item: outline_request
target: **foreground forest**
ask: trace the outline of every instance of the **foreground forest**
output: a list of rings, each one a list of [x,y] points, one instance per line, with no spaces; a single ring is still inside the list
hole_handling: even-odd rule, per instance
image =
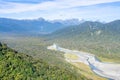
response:
[[[34,59],[30,56],[22,53],[18,53],[18,52],[10,48],[5,44],[0,43],[0,65],[1,63],[0,68],[0,79],[3,80],[89,80],[82,75],[78,77],[78,76],[71,71],[69,69],[69,71],[64,68],[60,68],[60,67],[54,65],[50,65],[42,60],[40,59],[38,60]]]

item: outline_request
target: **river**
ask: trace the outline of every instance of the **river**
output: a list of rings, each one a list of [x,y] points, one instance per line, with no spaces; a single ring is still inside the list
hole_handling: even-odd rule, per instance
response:
[[[72,62],[81,62],[89,66],[93,72],[102,77],[109,78],[107,79],[114,80],[120,80],[120,64],[111,63],[107,63],[101,62],[97,59],[95,55],[85,52],[73,50],[69,50],[69,49],[62,48],[54,44],[53,45],[48,47],[48,49],[59,51],[66,53],[71,53],[77,55],[79,58],[76,60],[69,60]],[[68,59],[67,61],[69,61]]]

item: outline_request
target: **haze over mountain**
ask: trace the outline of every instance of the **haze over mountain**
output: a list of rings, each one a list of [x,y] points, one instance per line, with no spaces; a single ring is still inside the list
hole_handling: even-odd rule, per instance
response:
[[[29,34],[27,33],[34,34],[47,34],[55,31],[59,29],[63,28],[67,26],[80,24],[80,21],[77,19],[64,20],[63,22],[63,20],[59,20],[49,21],[42,18],[30,20],[20,20],[12,19],[4,18],[0,18],[0,32],[15,33],[22,33],[26,34],[24,33]]]
[[[92,36],[92,35],[96,34],[97,35],[105,33],[108,34],[113,34],[118,33],[119,35],[120,31],[119,32],[120,28],[120,20],[116,20],[108,23],[104,23],[96,21],[89,21],[81,20],[81,21],[77,19],[61,20],[57,20],[49,21],[42,18],[31,20],[20,20],[4,18],[0,18],[0,32],[13,33],[30,34],[47,34],[52,33],[58,35],[56,36],[66,34],[66,35],[68,34],[72,35],[72,34],[76,35],[74,34],[81,34],[79,35],[84,34],[82,35],[87,34],[88,36],[88,34]]]

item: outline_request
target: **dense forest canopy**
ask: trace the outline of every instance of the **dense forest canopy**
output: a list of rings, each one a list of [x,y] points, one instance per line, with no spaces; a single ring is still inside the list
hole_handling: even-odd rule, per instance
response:
[[[67,69],[57,67],[57,66],[50,65],[42,60],[36,60],[34,59],[30,56],[22,53],[18,53],[18,52],[10,48],[5,44],[0,43],[0,79],[3,80],[87,80],[87,78],[85,78],[85,77],[81,75],[80,77],[77,76],[71,72],[66,70]]]

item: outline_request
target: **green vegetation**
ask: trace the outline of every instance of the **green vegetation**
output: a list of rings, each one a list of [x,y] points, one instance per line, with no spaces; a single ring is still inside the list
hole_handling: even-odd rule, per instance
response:
[[[100,46],[101,46],[105,47],[103,46],[112,47],[108,45],[111,45],[109,44],[114,45],[114,50],[115,48],[115,47],[119,46],[119,41],[115,41],[114,43],[110,43],[110,39],[109,37],[105,43],[105,41],[103,38],[103,42],[101,38],[100,41],[98,37],[98,39],[94,39],[93,37],[89,38],[77,36],[76,37],[74,36],[71,38],[49,39],[45,37],[36,37],[28,36],[30,37],[26,36],[25,37],[23,36],[18,36],[4,35],[6,36],[1,36],[1,41],[5,42],[6,43],[11,47],[20,52],[25,53],[29,55],[30,55],[36,59],[41,59],[46,62],[48,62],[48,64],[56,65],[61,68],[65,68],[67,70],[72,72],[78,76],[78,77],[82,76],[79,74],[81,74],[90,79],[91,79],[95,80],[100,78],[101,79],[100,77],[93,73],[92,73],[91,73],[92,71],[88,68],[84,67],[84,68],[81,67],[86,65],[81,64],[78,69],[75,67],[73,68],[74,67],[65,61],[63,53],[56,51],[52,51],[47,49],[47,46],[49,46],[53,44],[53,43],[57,43],[62,47],[69,48],[67,49],[79,50],[88,52],[92,53],[93,51],[95,55],[99,55],[100,52],[100,55],[104,57],[103,54],[106,56],[108,55],[108,53],[106,54],[102,53],[105,51],[97,51],[97,49],[95,51],[95,48],[98,48],[98,50]],[[107,61],[109,62],[111,60],[115,62],[119,61],[120,60],[115,60],[116,58],[111,59],[110,57]],[[74,72],[75,68],[78,70],[78,73]],[[89,70],[91,72],[90,73],[88,72]],[[111,55],[115,56],[114,54]],[[116,42],[117,46],[115,44]],[[119,55],[119,53],[116,54]],[[119,57],[118,55],[117,57]],[[92,76],[90,75],[92,74]]]
[[[53,40],[50,40],[55,43],[60,44],[60,46],[70,49],[82,51],[88,52],[94,54],[102,61],[115,62],[120,63],[120,33],[120,27],[119,23],[120,25],[120,20],[116,20],[118,21],[114,21],[109,23],[104,24],[99,22],[89,22],[91,21],[85,22],[77,26],[71,26],[61,30],[59,30],[55,32],[51,35],[47,36],[48,37]]]
[[[79,59],[80,58],[76,55],[71,53],[66,53],[64,54],[65,58],[75,60]]]
[[[75,36],[67,38],[63,38],[54,40],[52,41],[60,45],[61,46],[69,49],[83,51],[88,52],[96,55],[100,60],[104,62],[104,61],[107,62],[113,62],[120,63],[120,59],[119,61],[120,57],[120,37],[118,36],[107,37],[100,35],[102,36],[94,36],[96,37],[88,36],[87,37],[83,36],[79,35],[81,36]]]
[[[93,73],[92,72],[88,67],[83,64],[79,63],[75,63],[76,67],[74,66],[73,66],[65,61],[63,53],[55,51],[48,50],[47,47],[48,46],[52,45],[53,43],[57,43],[59,46],[70,49],[88,52],[94,54],[102,61],[111,62],[115,62],[120,63],[120,37],[119,32],[120,34],[120,28],[119,26],[120,20],[109,23],[103,24],[104,23],[94,22],[86,22],[80,25],[76,26],[71,26],[61,30],[57,31],[51,35],[45,36],[40,36],[32,35],[34,36],[28,35],[30,36],[24,35],[17,35],[11,34],[13,35],[7,34],[0,34],[0,41],[9,44],[7,45],[21,53],[16,53],[17,52],[13,50],[13,52],[9,51],[6,52],[8,57],[10,55],[12,58],[9,60],[13,62],[15,62],[16,61],[21,63],[19,64],[23,64],[27,65],[24,67],[28,67],[29,71],[28,69],[27,71],[30,72],[28,77],[32,77],[30,78],[35,79],[30,75],[36,76],[37,73],[41,72],[39,68],[40,65],[45,65],[43,64],[50,66],[50,69],[45,69],[46,72],[46,70],[48,71],[52,70],[54,74],[53,75],[58,76],[59,72],[57,75],[56,71],[59,69],[61,73],[61,70],[65,71],[65,73],[63,76],[66,75],[66,74],[70,76],[69,77],[70,79],[72,73],[73,79],[77,80],[76,79],[80,80],[83,75],[88,78],[91,79],[95,80],[99,80],[103,79],[99,77]],[[8,73],[2,73],[13,75],[18,72],[10,69],[12,68],[4,68],[7,69],[6,72],[9,71]],[[36,73],[32,72],[30,67],[34,67],[34,65],[36,65],[38,66],[35,72],[38,72]],[[18,54],[19,55],[23,57],[22,59],[17,58]],[[4,55],[5,59],[6,62],[10,63]],[[77,73],[75,69],[77,67],[78,67],[78,71]],[[0,54],[4,52],[6,50],[2,50],[2,51]],[[50,75],[48,77],[52,75],[45,73],[46,75]],[[3,59],[3,58],[0,58],[0,62]],[[18,68],[21,69],[26,69],[28,68]],[[76,56],[71,56],[74,58],[76,58]],[[5,61],[4,63],[0,63],[1,64],[6,64]],[[26,75],[28,75],[26,71],[25,76]],[[40,77],[38,77],[38,80],[40,80]],[[54,70],[54,67],[58,67],[56,68]],[[20,54],[22,53],[26,53],[24,54]],[[70,73],[71,74],[67,74],[68,73],[66,72]],[[11,56],[12,54],[14,57]],[[15,64],[19,65],[18,63]],[[0,56],[0,57],[4,57],[2,56]],[[30,65],[32,66],[27,66]],[[2,71],[1,67],[0,68]],[[42,70],[44,69],[43,67]],[[19,73],[18,76],[20,75]]]
[[[41,59],[37,60],[34,59],[30,56],[25,54],[19,53],[16,51],[6,46],[8,45],[4,44],[1,44],[0,42],[0,79],[3,80],[87,80],[87,78],[86,78],[82,75],[78,77],[78,76],[71,71],[65,70],[67,69],[56,67],[58,66],[50,65],[42,60]]]

